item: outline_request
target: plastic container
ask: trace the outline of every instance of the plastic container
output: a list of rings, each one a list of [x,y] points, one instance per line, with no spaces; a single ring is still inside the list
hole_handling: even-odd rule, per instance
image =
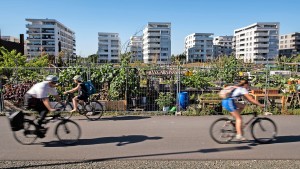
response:
[[[179,105],[181,109],[186,109],[188,105],[188,93],[186,92],[180,92],[179,95]]]

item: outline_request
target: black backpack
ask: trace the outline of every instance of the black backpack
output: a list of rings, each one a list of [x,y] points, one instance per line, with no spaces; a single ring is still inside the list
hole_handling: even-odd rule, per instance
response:
[[[13,131],[17,131],[23,129],[24,127],[24,113],[22,111],[18,111],[16,112],[15,112],[10,115],[9,116],[8,118],[10,122],[11,128]]]

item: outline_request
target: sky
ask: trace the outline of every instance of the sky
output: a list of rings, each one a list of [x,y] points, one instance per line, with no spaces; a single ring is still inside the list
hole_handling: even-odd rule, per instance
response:
[[[184,38],[188,35],[194,33],[214,33],[214,36],[232,35],[235,29],[241,28],[257,22],[280,22],[280,34],[286,34],[294,32],[300,32],[300,23],[299,14],[300,0],[253,0],[249,1],[243,0],[0,0],[0,27],[2,36],[12,36],[19,37],[19,34],[26,34],[26,18],[41,19],[55,19],[63,24],[75,32],[76,40],[76,54],[85,57],[97,53],[98,47],[98,32],[106,32],[119,33],[124,52],[131,35],[142,35],[142,31],[148,22],[171,22],[171,53],[176,55],[184,52]]]

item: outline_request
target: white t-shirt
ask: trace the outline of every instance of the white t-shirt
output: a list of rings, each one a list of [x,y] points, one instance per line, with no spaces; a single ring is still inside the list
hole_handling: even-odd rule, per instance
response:
[[[243,87],[240,87],[236,88],[233,92],[231,96],[234,98],[236,98],[244,95],[249,93],[247,89]]]
[[[58,95],[56,88],[54,88],[50,87],[49,82],[50,81],[44,81],[39,83],[38,83],[31,87],[27,92],[27,94],[29,94],[36,98],[46,98],[50,95]]]

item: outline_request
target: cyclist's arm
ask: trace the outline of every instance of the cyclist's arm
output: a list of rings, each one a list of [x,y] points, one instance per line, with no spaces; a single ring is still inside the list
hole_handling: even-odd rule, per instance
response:
[[[63,93],[65,94],[69,93],[73,93],[79,90],[80,86],[81,85],[77,85],[76,87],[72,89],[65,92]]]
[[[57,102],[61,103],[62,105],[63,103],[61,100],[61,99],[59,95],[53,95],[53,96]]]
[[[242,95],[249,101],[252,103],[261,107],[264,107],[264,105],[260,103],[256,100],[251,96],[251,95],[247,94]]]
[[[49,98],[44,98],[42,99],[43,103],[48,110],[51,111],[55,111],[55,109],[52,109],[51,104],[50,106]]]

